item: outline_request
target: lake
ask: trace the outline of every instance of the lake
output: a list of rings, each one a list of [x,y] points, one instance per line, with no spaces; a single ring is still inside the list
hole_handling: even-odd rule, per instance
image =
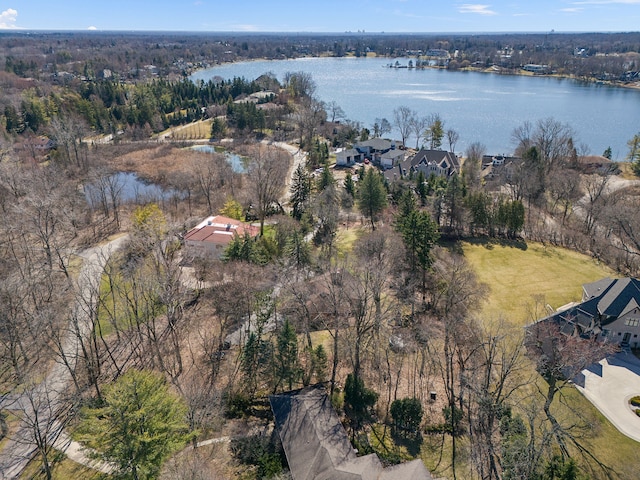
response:
[[[376,118],[386,118],[393,123],[393,110],[403,104],[423,115],[439,113],[447,128],[455,129],[461,135],[455,151],[463,152],[467,146],[476,141],[482,142],[492,154],[509,154],[515,147],[511,135],[515,127],[549,117],[570,125],[575,132],[574,142],[577,146],[584,145],[591,154],[602,154],[607,147],[611,147],[614,160],[623,160],[628,152],[627,141],[640,131],[640,91],[542,76],[530,77],[432,69],[384,68],[397,59],[384,58],[303,58],[294,60],[256,61],[221,65],[194,73],[190,79],[206,81],[216,76],[228,79],[239,77],[254,79],[266,72],[272,72],[281,81],[286,72],[304,71],[311,74],[317,85],[317,96],[324,102],[336,101],[343,109],[349,119],[358,121],[370,129]],[[415,147],[415,137],[406,142],[410,147]],[[405,66],[410,59],[398,59]]]

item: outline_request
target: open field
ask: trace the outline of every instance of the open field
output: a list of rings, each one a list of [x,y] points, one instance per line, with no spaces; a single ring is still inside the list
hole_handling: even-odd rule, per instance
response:
[[[536,299],[540,300],[543,306],[548,304],[555,309],[570,302],[581,300],[582,284],[592,282],[607,276],[616,276],[613,270],[585,255],[564,249],[535,243],[514,242],[506,243],[479,242],[477,243],[464,243],[462,249],[465,257],[475,271],[480,281],[488,285],[490,292],[481,313],[483,319],[497,319],[502,317],[510,323],[524,325],[532,320],[532,306]]]
[[[213,121],[212,119],[207,119],[188,124],[183,126],[170,127],[170,128],[158,134],[158,137],[162,138],[166,137],[175,140],[186,140],[211,139],[211,125]]]
[[[608,276],[615,276],[615,272],[605,266],[594,261],[591,257],[567,250],[534,243],[526,244],[506,244],[466,243],[461,246],[465,257],[475,270],[479,278],[490,286],[490,292],[482,312],[482,318],[491,320],[503,315],[506,320],[521,325],[529,321],[530,307],[534,295],[544,295],[546,302],[555,307],[581,299],[581,285]],[[574,388],[568,386],[562,393],[562,401],[556,400],[554,410],[564,416],[572,417],[563,404],[569,405],[589,420],[592,429],[585,433],[582,442],[606,465],[613,468],[620,479],[635,479],[640,468],[640,459],[637,455],[639,444],[623,435],[597,411],[595,407]],[[544,389],[545,382],[538,376],[538,385]],[[532,395],[536,389],[532,387]]]

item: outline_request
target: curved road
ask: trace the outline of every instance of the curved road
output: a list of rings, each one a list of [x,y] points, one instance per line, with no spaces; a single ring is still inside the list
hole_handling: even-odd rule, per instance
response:
[[[70,448],[69,453],[73,452],[73,459],[87,465],[95,465],[62,432],[62,426],[56,421],[56,415],[64,406],[63,394],[72,380],[70,369],[75,369],[80,351],[80,344],[78,334],[85,338],[90,332],[92,323],[86,308],[90,303],[99,284],[101,275],[107,260],[126,240],[127,236],[123,235],[105,244],[91,248],[79,254],[84,260],[76,285],[77,300],[74,306],[74,316],[77,320],[79,332],[71,322],[65,333],[56,363],[42,382],[20,396],[6,397],[0,401],[0,408],[21,410],[23,419],[18,428],[0,452],[0,479],[13,479],[18,478],[36,451],[34,436],[36,425],[40,426],[40,431],[48,433],[49,441],[64,451]],[[102,470],[108,470],[109,466],[98,466]]]

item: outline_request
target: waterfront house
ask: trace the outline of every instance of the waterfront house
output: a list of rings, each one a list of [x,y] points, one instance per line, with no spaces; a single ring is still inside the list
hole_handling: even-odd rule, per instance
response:
[[[353,148],[351,149],[344,149],[336,152],[336,166],[343,167],[350,167],[355,165],[355,163],[361,162],[364,158],[363,154]]]

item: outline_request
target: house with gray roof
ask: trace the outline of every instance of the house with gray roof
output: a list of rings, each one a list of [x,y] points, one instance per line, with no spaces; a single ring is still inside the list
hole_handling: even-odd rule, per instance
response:
[[[361,141],[355,144],[354,148],[360,152],[365,157],[371,160],[374,164],[382,166],[382,156],[392,151],[397,151],[397,141],[385,139],[378,137],[363,141]],[[393,158],[397,159],[400,155],[396,154],[386,155],[387,162]]]
[[[598,281],[583,285],[582,301],[562,307],[557,311],[527,327],[527,329],[541,322],[552,322],[559,326],[561,334],[569,336],[577,335],[586,338],[596,338],[632,348],[640,348],[640,280],[633,278],[627,278],[617,279],[605,278]]]
[[[432,175],[448,178],[452,176],[460,173],[460,163],[458,158],[454,153],[441,150],[436,150],[422,149],[412,157],[399,163],[396,167],[386,171],[385,176],[390,182],[402,178],[407,178],[412,175],[416,175],[421,171],[427,179]]]
[[[354,166],[358,162],[362,162],[364,158],[363,154],[357,150],[352,148],[353,149],[344,149],[340,151],[336,152],[336,166],[349,167]]]
[[[269,400],[275,417],[276,428],[280,436],[293,480],[432,480],[431,476],[420,459],[390,467],[383,467],[377,455],[373,454],[358,457],[350,443],[347,434],[338,417],[323,387],[319,386],[311,386],[298,390],[270,396]]]

